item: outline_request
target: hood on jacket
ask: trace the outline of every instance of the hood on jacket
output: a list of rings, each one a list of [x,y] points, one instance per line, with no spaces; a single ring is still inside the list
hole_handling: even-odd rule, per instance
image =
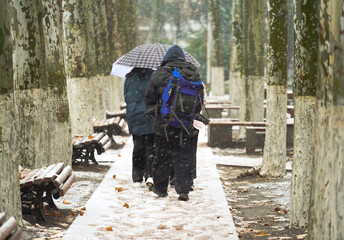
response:
[[[161,66],[163,66],[167,62],[171,60],[175,60],[178,59],[186,61],[185,55],[182,49],[177,45],[173,45],[173,46],[169,48],[167,52],[163,58],[161,62]]]

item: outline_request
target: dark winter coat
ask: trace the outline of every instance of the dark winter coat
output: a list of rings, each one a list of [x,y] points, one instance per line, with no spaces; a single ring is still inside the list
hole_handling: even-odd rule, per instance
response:
[[[161,115],[161,104],[162,100],[161,97],[168,80],[172,76],[172,72],[175,68],[179,68],[180,73],[185,79],[196,82],[200,82],[200,76],[198,72],[196,67],[190,63],[186,62],[184,54],[182,49],[175,45],[169,49],[162,61],[160,68],[153,73],[149,82],[145,95],[145,103],[148,110],[148,113],[155,117],[155,121],[153,126],[153,130],[156,135],[161,136],[165,136],[165,126],[166,128],[166,132],[171,135],[175,134],[179,134],[180,130],[176,128],[169,126],[166,127],[165,121]],[[185,132],[184,136],[188,136],[192,137],[196,134],[197,130],[193,128],[190,135]]]
[[[147,111],[144,100],[145,94],[146,89],[150,78],[152,74],[153,70],[147,69],[144,76],[141,78],[139,73],[137,72],[130,76],[126,78],[124,85],[124,96],[126,104],[126,116],[130,133],[133,135],[151,134],[153,133],[152,128],[154,120],[152,118],[149,122],[146,117],[147,115],[146,113]]]

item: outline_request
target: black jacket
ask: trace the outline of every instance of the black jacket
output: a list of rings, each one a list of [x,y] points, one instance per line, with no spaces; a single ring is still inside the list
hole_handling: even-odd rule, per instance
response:
[[[148,113],[155,117],[155,121],[153,125],[153,130],[156,135],[161,136],[165,136],[165,126],[166,128],[166,132],[171,135],[179,134],[181,130],[170,126],[166,126],[165,121],[161,115],[161,98],[165,87],[168,80],[172,75],[172,71],[176,68],[178,68],[183,77],[189,81],[200,82],[200,76],[195,66],[189,63],[184,60],[185,58],[182,50],[178,47],[167,53],[162,62],[162,66],[157,70],[153,73],[148,84],[145,95],[145,102],[147,109]],[[199,131],[194,128],[192,128],[189,136],[184,130],[184,136],[188,136],[192,137]]]

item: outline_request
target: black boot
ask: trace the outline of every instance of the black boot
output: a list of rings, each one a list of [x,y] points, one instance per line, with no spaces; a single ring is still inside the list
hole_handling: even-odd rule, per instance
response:
[[[188,201],[189,199],[188,194],[184,193],[181,193],[178,198],[178,200],[184,201]]]

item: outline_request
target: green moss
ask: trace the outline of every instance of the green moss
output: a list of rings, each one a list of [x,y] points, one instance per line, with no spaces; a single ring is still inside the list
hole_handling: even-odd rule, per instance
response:
[[[4,30],[0,28],[0,55],[1,55],[5,54],[5,50],[4,52],[5,46],[5,35],[3,31]]]

